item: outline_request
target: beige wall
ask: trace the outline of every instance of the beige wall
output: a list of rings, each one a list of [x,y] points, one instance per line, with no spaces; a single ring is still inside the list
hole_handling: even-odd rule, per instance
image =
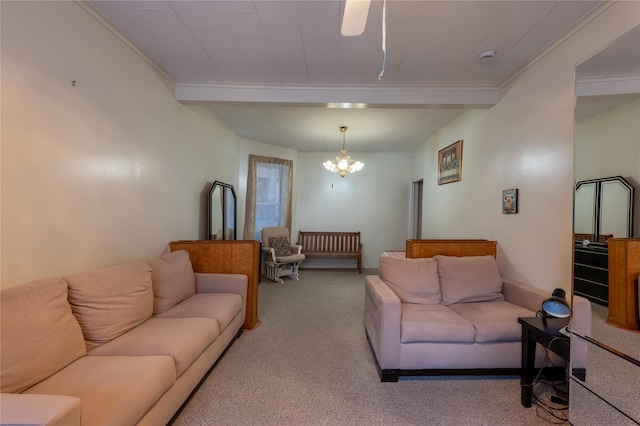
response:
[[[577,123],[575,129],[575,177],[576,181],[614,176],[621,176],[628,180],[635,188],[635,218],[634,237],[640,237],[640,100],[634,100],[607,112]]]
[[[500,268],[503,274],[548,290],[561,287],[568,291],[571,287],[572,245],[573,145],[574,66],[640,23],[640,2],[618,2],[532,65],[503,91],[500,102],[489,111],[470,111],[451,123],[419,147],[414,158],[413,180],[425,178],[423,235],[427,237],[458,238],[485,238],[498,240]],[[436,152],[459,139],[464,139],[463,164],[463,178],[461,182],[437,186]],[[502,189],[518,188],[520,196],[519,214],[503,216],[500,203]]]
[[[174,100],[172,86],[146,62],[74,2],[2,2],[2,100],[2,148],[1,285],[7,287],[44,276],[56,276],[120,262],[148,258],[167,250],[167,242],[177,239],[194,239],[205,233],[201,197],[206,183],[217,179],[237,185],[238,167],[238,138],[204,107],[182,105]]]
[[[388,250],[404,250],[405,242],[409,235],[409,199],[411,192],[410,167],[411,153],[348,153],[355,159],[364,162],[365,166],[361,171],[342,178],[337,174],[326,171],[322,163],[335,157],[336,153],[326,152],[324,153],[299,153],[298,160],[299,173],[297,185],[298,201],[297,230],[310,231],[360,231],[363,248],[363,267],[378,267],[378,259],[381,252]]]

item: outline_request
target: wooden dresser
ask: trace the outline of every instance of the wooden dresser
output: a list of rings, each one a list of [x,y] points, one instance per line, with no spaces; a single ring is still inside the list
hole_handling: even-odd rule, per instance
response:
[[[184,250],[188,252],[195,272],[202,273],[228,273],[243,274],[248,277],[246,316],[243,328],[248,329],[255,328],[258,324],[258,286],[260,278],[260,242],[255,240],[183,240],[169,243],[171,251]]]
[[[640,238],[610,238],[609,243],[609,315],[606,323],[629,330],[639,330],[640,322],[638,309],[639,299],[638,281],[640,274]]]

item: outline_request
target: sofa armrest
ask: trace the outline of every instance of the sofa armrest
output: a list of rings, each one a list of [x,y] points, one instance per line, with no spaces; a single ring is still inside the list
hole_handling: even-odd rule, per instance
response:
[[[248,280],[247,276],[242,274],[212,273],[195,273],[196,283],[196,293],[235,293],[240,294],[245,301],[246,299]]]
[[[2,393],[0,396],[0,404],[1,410],[0,423],[4,425],[72,426],[80,426],[81,422],[81,400],[75,397],[56,395],[32,394],[18,394]]]
[[[399,368],[400,356],[401,312],[401,301],[393,291],[376,274],[365,277],[365,328],[379,365],[380,369],[390,369]]]
[[[240,295],[242,299],[242,315],[244,319],[246,315],[248,284],[248,276],[241,274],[215,273],[195,273],[196,283],[196,293],[235,293]]]
[[[525,308],[535,312],[538,312],[541,308],[543,301],[551,296],[551,294],[530,285],[506,278],[503,278],[503,294],[506,301]]]

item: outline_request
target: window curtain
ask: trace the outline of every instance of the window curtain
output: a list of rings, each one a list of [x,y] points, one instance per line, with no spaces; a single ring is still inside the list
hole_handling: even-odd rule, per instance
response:
[[[263,181],[258,175],[260,166],[267,166],[271,165],[275,168],[279,168],[281,175],[280,181],[279,202],[278,214],[279,218],[277,226],[285,226],[291,233],[291,214],[292,192],[293,161],[279,158],[259,156],[250,154],[249,159],[246,200],[245,219],[243,234],[245,240],[260,239],[255,236],[260,233],[261,229],[256,229],[256,218],[257,214],[256,210],[258,187]]]

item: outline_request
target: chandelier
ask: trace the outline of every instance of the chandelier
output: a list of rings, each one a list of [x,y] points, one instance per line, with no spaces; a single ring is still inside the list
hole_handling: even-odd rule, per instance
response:
[[[338,172],[343,179],[346,176],[347,172],[354,173],[362,169],[364,165],[362,162],[353,160],[347,153],[345,147],[345,134],[348,128],[349,127],[343,126],[339,128],[342,135],[342,145],[341,156],[337,156],[334,161],[328,160],[323,163],[324,167],[329,171],[334,172]]]

